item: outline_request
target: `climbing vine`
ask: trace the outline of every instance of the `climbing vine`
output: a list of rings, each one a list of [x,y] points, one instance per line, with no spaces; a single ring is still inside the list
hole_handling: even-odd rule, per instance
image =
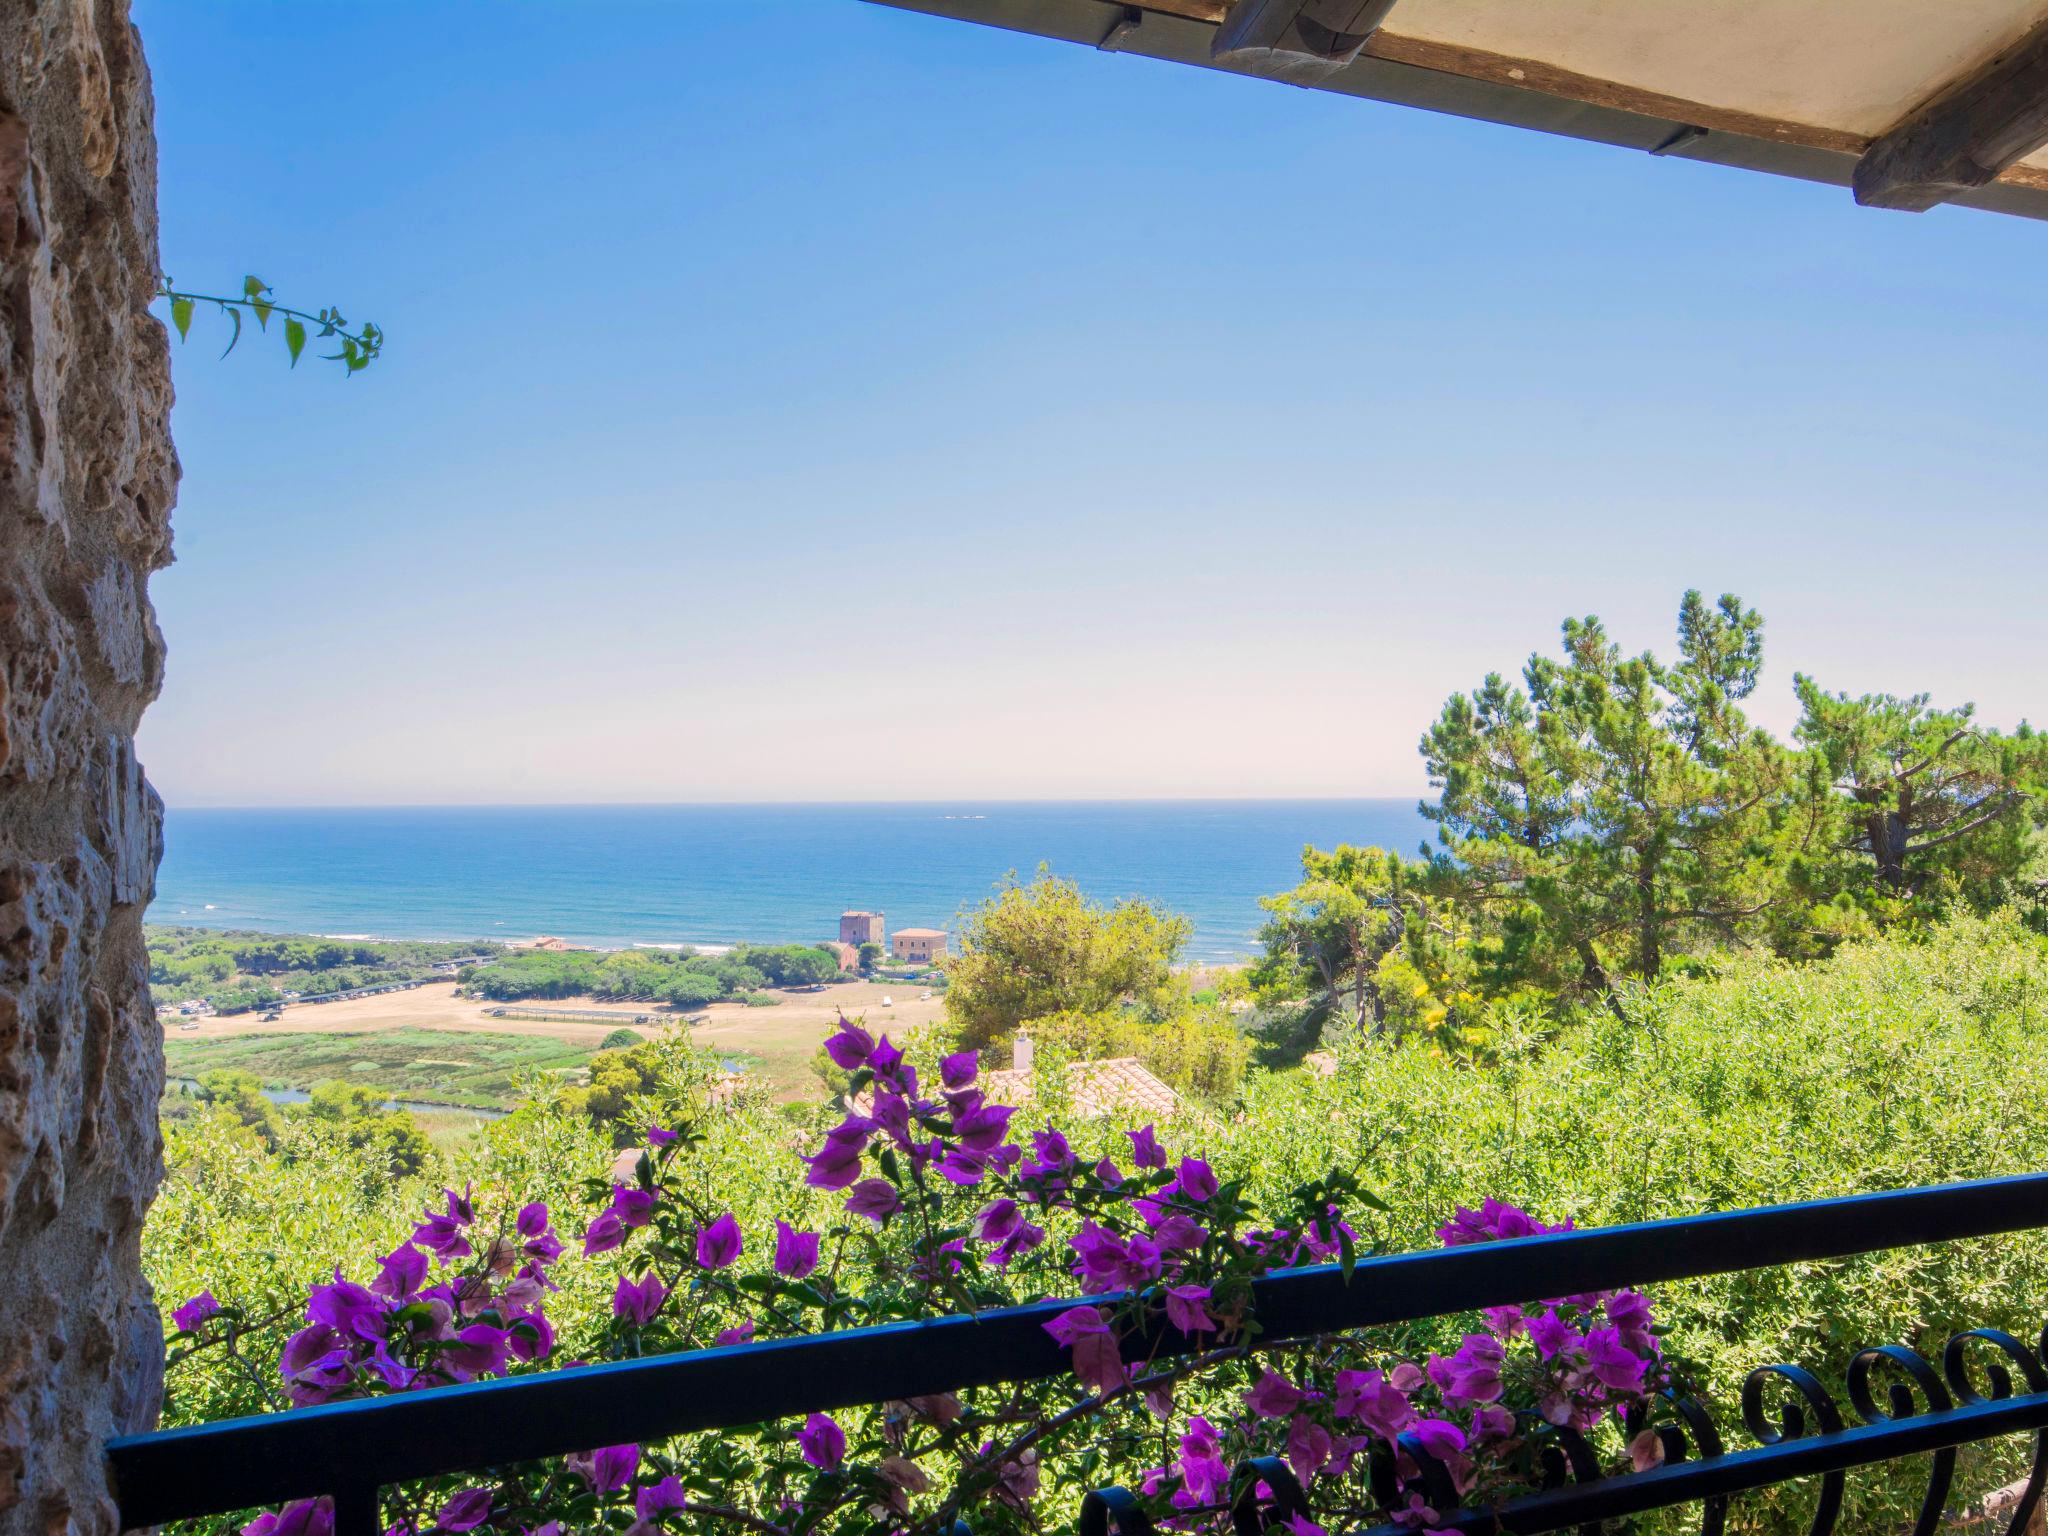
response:
[[[281,305],[271,299],[272,288],[256,276],[244,277],[241,295],[235,297],[187,292],[173,287],[168,277],[161,278],[157,297],[169,301],[172,324],[182,340],[187,340],[197,305],[212,304],[232,322],[232,332],[223,356],[232,351],[242,337],[244,313],[254,317],[260,331],[266,331],[273,316],[281,320],[281,333],[293,368],[310,340],[333,339],[340,350],[320,357],[343,363],[347,375],[359,372],[380,355],[386,334],[374,323],[364,322],[353,330],[338,307],[320,309],[316,314]]]

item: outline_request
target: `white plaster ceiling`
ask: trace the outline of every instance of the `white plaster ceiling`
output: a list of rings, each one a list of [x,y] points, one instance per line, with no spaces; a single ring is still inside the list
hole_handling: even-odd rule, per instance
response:
[[[2048,18],[2048,0],[1399,0],[1385,25],[1390,32],[1544,63],[1635,88],[1733,110],[1875,137],[1888,129],[1921,102]],[[2048,168],[2048,148],[2022,162]]]

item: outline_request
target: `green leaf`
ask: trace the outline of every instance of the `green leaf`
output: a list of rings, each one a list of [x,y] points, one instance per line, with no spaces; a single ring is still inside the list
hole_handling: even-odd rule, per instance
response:
[[[287,317],[284,333],[291,364],[294,368],[306,343],[307,335],[305,325],[295,318]]]
[[[182,340],[188,339],[194,304],[190,297],[174,297],[171,306],[172,321]]]
[[[1338,1226],[1337,1233],[1340,1250],[1340,1270],[1344,1282],[1347,1288],[1352,1279],[1357,1260],[1356,1249],[1350,1234],[1344,1227]]]
[[[269,291],[269,285],[265,284],[261,279],[253,275],[246,275],[244,280],[243,291],[245,297],[252,300],[258,299],[261,294]]]
[[[230,340],[222,354],[223,358],[232,352],[239,339],[242,326],[240,311],[232,306],[224,304],[220,307],[231,319],[233,323],[233,328]]]
[[[259,328],[267,329],[267,318],[276,306],[267,301],[257,299],[252,301],[251,308],[259,323]]]

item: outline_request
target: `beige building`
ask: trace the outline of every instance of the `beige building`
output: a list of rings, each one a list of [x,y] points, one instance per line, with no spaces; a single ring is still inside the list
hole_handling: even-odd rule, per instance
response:
[[[927,963],[944,959],[947,953],[947,935],[945,931],[925,928],[904,928],[894,934],[893,953],[896,959],[918,963]]]
[[[839,942],[858,948],[862,943],[872,942],[879,945],[886,944],[885,929],[885,916],[882,912],[848,911],[842,913],[839,922]]]

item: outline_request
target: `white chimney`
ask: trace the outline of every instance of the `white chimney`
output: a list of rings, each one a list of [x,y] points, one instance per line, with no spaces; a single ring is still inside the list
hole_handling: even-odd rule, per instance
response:
[[[1033,1069],[1034,1046],[1030,1036],[1021,1028],[1014,1037],[1013,1046],[1013,1068],[1020,1072],[1029,1072]]]

